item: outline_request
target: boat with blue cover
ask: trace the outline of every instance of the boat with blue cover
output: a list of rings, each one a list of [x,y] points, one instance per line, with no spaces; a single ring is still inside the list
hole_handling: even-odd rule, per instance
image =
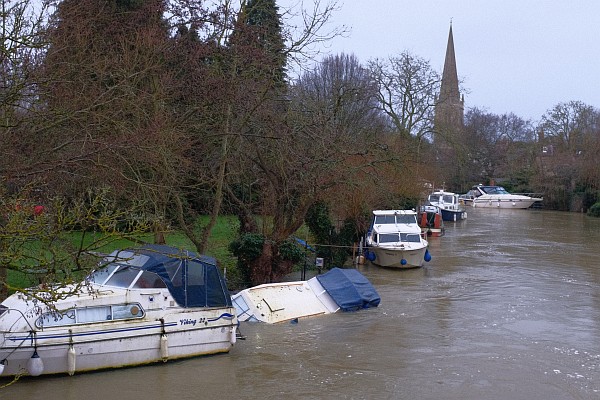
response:
[[[43,294],[37,287],[13,294],[0,304],[0,376],[63,374],[152,363],[203,355],[228,352],[236,341],[237,318],[228,290],[214,258],[167,246],[147,245],[142,247],[115,251],[104,259],[100,268],[93,272],[79,287],[70,288],[71,292],[47,305],[38,300]]]
[[[301,318],[311,317],[334,313],[340,310],[345,311],[354,311],[378,306],[380,302],[380,296],[367,278],[356,269],[342,269],[336,267],[323,274],[314,277],[306,281],[298,281],[262,284],[240,291],[232,296],[232,300],[237,312],[238,321],[277,323],[289,321],[295,321]]]

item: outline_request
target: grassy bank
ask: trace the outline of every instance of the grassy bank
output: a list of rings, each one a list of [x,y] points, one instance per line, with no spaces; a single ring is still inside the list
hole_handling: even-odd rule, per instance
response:
[[[225,271],[227,277],[230,284],[231,290],[247,283],[240,281],[239,274],[237,267],[237,259],[230,253],[228,248],[230,243],[237,237],[239,230],[239,222],[236,216],[220,216],[211,232],[207,248],[205,254],[216,258],[222,271]],[[26,274],[14,271],[9,271],[8,276],[8,280],[11,286],[24,288],[38,284],[40,276],[32,273]],[[184,234],[179,231],[173,231],[166,233],[165,238],[167,245],[168,245],[193,251],[197,251],[192,243]],[[123,239],[113,241],[109,244],[98,249],[100,252],[109,253],[114,250],[137,246],[138,244],[128,240]],[[153,234],[143,234],[136,238],[147,243],[153,243]],[[76,234],[70,234],[70,241],[77,243],[81,241],[81,233]],[[299,238],[308,238],[308,231],[304,226],[298,233]],[[97,238],[91,233],[86,233],[85,242],[90,243]],[[208,216],[200,218],[198,222],[199,227],[205,225],[208,221]]]

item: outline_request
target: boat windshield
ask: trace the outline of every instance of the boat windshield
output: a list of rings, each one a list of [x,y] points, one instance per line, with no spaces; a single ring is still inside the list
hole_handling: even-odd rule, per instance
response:
[[[452,195],[444,195],[443,198],[443,202],[446,203],[453,204],[455,203],[454,198],[456,198]]]
[[[163,280],[161,279],[159,275],[148,271],[143,271],[141,275],[140,275],[135,283],[134,282],[133,288],[165,288],[167,287]]]
[[[415,233],[390,233],[386,234],[378,234],[378,243],[388,243],[409,242],[416,242],[416,243],[420,242],[420,235]]]
[[[395,215],[376,215],[374,221],[374,225],[393,224],[407,224],[416,223],[416,218],[415,214],[397,214]]]
[[[102,284],[111,276],[114,271],[118,266],[117,264],[111,264],[103,268],[93,272],[87,279],[89,282],[98,284]]]
[[[128,288],[140,272],[140,269],[138,268],[127,266],[123,266],[119,265],[118,268],[106,282],[104,285],[124,288]]]
[[[507,190],[502,187],[498,186],[480,186],[481,190],[487,194],[510,194]]]
[[[374,218],[374,224],[378,225],[387,224],[395,224],[395,216],[393,215],[376,215]]]

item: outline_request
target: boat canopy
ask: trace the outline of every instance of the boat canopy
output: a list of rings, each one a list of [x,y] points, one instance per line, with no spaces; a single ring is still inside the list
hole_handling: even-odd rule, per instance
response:
[[[510,194],[504,187],[498,186],[477,186],[480,190],[487,194],[494,195],[503,195]]]
[[[318,281],[343,311],[355,311],[364,308],[377,307],[380,302],[380,297],[376,290],[369,281],[368,279],[355,269],[342,269],[335,267],[324,274],[316,276]]]
[[[114,251],[106,259],[106,266],[90,275],[89,280],[99,284],[131,288],[158,287],[167,287],[169,291],[179,306],[187,308],[192,307],[215,307],[232,306],[231,298],[227,289],[226,284],[218,268],[215,258],[168,246],[148,244],[138,248]],[[139,283],[151,276],[157,281],[145,287]]]

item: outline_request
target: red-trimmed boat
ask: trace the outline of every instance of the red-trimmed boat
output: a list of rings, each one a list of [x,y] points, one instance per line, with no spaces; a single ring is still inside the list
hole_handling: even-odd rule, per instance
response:
[[[418,217],[417,219],[423,235],[429,237],[440,237],[444,235],[445,231],[443,219],[441,210],[438,206],[426,205],[419,208]]]

